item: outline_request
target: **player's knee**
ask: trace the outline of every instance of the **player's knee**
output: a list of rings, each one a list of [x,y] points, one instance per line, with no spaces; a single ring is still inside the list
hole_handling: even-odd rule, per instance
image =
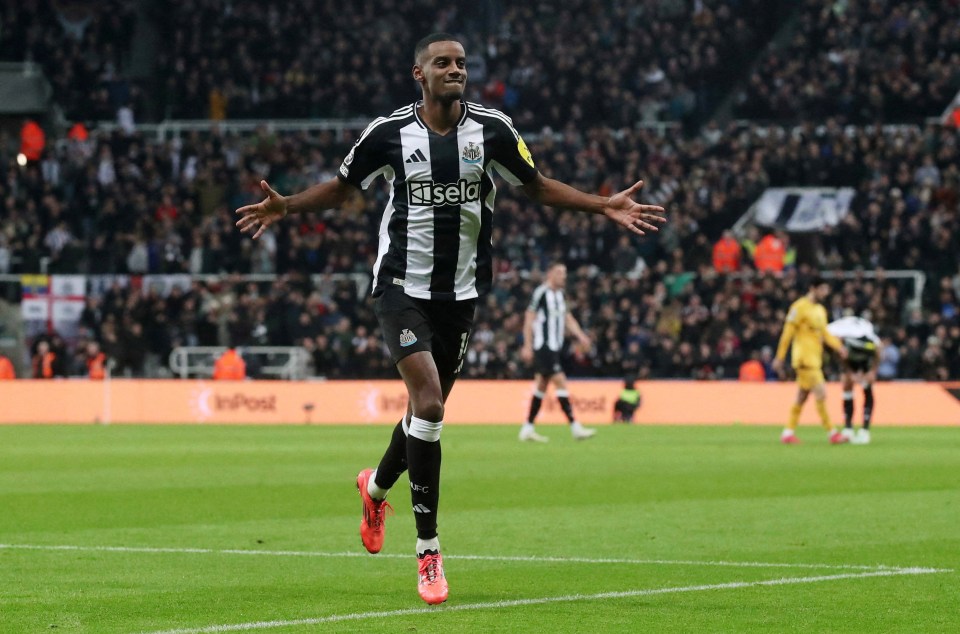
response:
[[[419,398],[414,401],[413,406],[414,416],[417,418],[432,421],[442,421],[444,414],[444,404],[439,391],[435,394],[422,394]]]
[[[416,417],[412,419],[409,428],[409,434],[410,436],[426,442],[435,442],[439,441],[443,425],[442,420],[435,421],[422,419]]]

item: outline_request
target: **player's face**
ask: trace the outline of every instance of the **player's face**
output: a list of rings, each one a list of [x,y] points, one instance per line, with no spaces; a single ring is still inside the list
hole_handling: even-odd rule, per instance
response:
[[[830,285],[825,283],[819,285],[815,287],[815,293],[818,301],[822,302],[829,296],[830,292]]]
[[[548,276],[550,283],[554,288],[560,288],[565,286],[567,275],[567,266],[559,265],[550,269]]]
[[[461,99],[463,95],[467,78],[467,73],[465,65],[465,53],[461,44],[455,41],[433,42],[422,54],[418,64],[414,66],[414,78],[421,83],[425,97],[432,97],[448,104]]]

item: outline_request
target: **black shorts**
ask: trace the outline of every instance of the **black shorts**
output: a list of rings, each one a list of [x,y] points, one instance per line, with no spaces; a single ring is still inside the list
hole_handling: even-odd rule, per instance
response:
[[[873,364],[871,359],[859,359],[856,358],[852,359],[848,359],[843,362],[843,367],[845,371],[853,373],[862,372],[867,372],[871,369]]]
[[[398,287],[388,287],[374,300],[374,308],[393,362],[397,363],[410,354],[421,351],[431,351],[442,382],[455,379],[460,372],[470,336],[476,308],[476,300],[446,301],[421,299],[408,296]]]
[[[560,351],[554,351],[545,346],[534,352],[533,367],[535,373],[547,377],[564,372],[561,362]]]

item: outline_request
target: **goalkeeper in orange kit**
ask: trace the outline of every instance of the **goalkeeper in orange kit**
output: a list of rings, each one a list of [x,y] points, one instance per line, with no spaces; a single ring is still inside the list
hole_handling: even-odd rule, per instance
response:
[[[846,359],[846,350],[841,341],[827,330],[827,311],[821,303],[830,292],[830,285],[818,276],[811,280],[807,294],[794,302],[789,309],[773,365],[777,372],[781,374],[788,347],[791,349],[792,365],[795,370],[798,387],[797,399],[791,409],[789,421],[781,436],[781,441],[786,444],[795,444],[800,442],[795,434],[803,404],[811,392],[815,395],[817,409],[823,426],[828,433],[829,441],[834,444],[841,444],[849,440],[832,425],[826,406],[825,380],[822,370],[823,348],[824,343],[837,352],[842,359]]]

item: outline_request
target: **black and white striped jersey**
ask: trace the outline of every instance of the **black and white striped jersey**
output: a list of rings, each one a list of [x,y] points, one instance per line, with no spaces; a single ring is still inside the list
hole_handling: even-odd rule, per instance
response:
[[[827,328],[830,333],[842,340],[848,351],[848,360],[855,362],[865,362],[872,361],[875,357],[877,348],[882,344],[871,322],[863,318],[854,316],[847,316],[834,321],[828,324]]]
[[[444,136],[429,129],[420,118],[417,102],[399,109],[389,116],[376,119],[367,127],[339,168],[340,179],[363,190],[380,174],[391,184],[390,197],[380,222],[378,256],[374,268],[374,295],[392,284],[401,286],[407,295],[423,299],[460,300],[475,298],[488,292],[492,283],[492,214],[496,190],[491,172],[495,170],[512,185],[527,184],[538,175],[529,151],[507,115],[473,103],[461,102],[462,116],[456,128]]]
[[[552,289],[546,284],[542,284],[535,289],[528,310],[536,313],[533,325],[533,339],[532,346],[535,351],[546,349],[558,352],[562,349],[565,333],[565,324],[567,309],[563,289]]]

